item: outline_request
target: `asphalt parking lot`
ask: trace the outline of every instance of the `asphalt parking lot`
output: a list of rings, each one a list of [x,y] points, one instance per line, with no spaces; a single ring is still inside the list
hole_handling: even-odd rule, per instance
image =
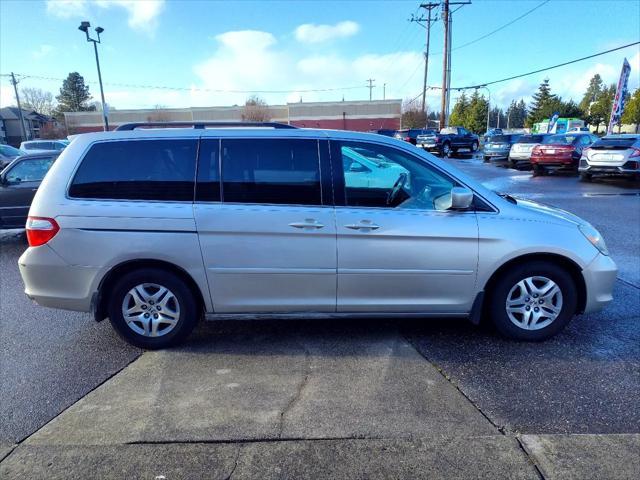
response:
[[[577,317],[563,333],[545,343],[527,344],[503,340],[487,327],[451,320],[407,321],[292,321],[232,322],[201,325],[184,347],[164,352],[142,352],[123,343],[105,322],[96,325],[88,315],[46,309],[32,304],[23,294],[16,261],[26,244],[20,231],[0,233],[0,457],[0,476],[16,477],[34,472],[61,479],[85,458],[85,472],[131,474],[173,472],[177,479],[186,456],[213,478],[246,477],[277,478],[306,477],[427,477],[429,472],[448,473],[450,478],[476,477],[566,478],[564,451],[578,442],[582,457],[599,458],[613,440],[618,471],[594,471],[592,463],[571,463],[572,475],[629,478],[639,471],[640,397],[640,185],[624,180],[607,180],[586,184],[569,175],[531,178],[529,173],[494,167],[469,156],[448,160],[493,189],[558,206],[587,219],[602,232],[620,269],[614,303],[603,312]]]

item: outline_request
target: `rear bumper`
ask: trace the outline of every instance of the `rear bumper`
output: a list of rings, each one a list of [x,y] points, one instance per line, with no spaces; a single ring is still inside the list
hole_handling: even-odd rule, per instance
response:
[[[95,283],[99,271],[98,267],[81,266],[68,264],[47,245],[37,247],[29,247],[18,260],[19,268],[25,287],[25,294],[41,306],[87,312],[91,311]]]
[[[577,159],[565,158],[556,158],[558,159],[546,158],[542,159],[538,157],[531,157],[530,161],[532,165],[536,166],[537,165],[549,169],[560,169],[573,170],[575,171],[578,167],[578,163]]]
[[[588,313],[600,310],[610,303],[613,300],[612,293],[615,281],[617,277],[618,269],[614,261],[608,256],[599,253],[594,260],[583,270],[583,276],[586,287],[586,301],[584,313]]]
[[[442,147],[442,146],[438,144],[426,143],[417,143],[416,145],[428,151],[439,151]]]
[[[582,173],[586,173],[606,175],[631,175],[640,173],[640,169],[634,169],[626,168],[624,164],[619,166],[609,165],[592,165],[585,162],[581,161],[579,166],[578,171]]]

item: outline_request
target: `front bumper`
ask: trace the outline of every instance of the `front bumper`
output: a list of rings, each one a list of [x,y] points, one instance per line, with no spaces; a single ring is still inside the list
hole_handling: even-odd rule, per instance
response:
[[[614,261],[610,257],[600,253],[595,258],[588,266],[583,269],[583,276],[586,288],[586,301],[584,313],[588,313],[600,310],[610,303],[613,299],[612,292],[617,277],[618,269]]]
[[[91,305],[99,268],[75,265],[69,265],[47,245],[36,247],[29,247],[18,260],[19,268],[25,287],[25,294],[41,306],[87,312],[91,311]]]

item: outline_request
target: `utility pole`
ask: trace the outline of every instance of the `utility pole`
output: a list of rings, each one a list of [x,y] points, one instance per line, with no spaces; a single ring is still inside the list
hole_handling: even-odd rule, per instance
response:
[[[443,8],[444,36],[443,68],[443,74],[441,98],[441,111],[439,128],[442,129],[445,127],[445,122],[447,87],[448,56],[449,44],[449,0],[444,0]]]
[[[13,72],[11,72],[11,81],[14,88],[15,95],[18,109],[21,129],[22,139],[23,141],[29,140],[26,133],[24,122],[23,113],[20,102],[17,86],[17,82],[15,76]]]
[[[460,5],[460,8],[465,5],[471,4],[471,1],[463,1],[451,2],[448,0],[443,0],[442,5],[443,9],[442,13],[442,17],[444,25],[444,41],[443,64],[443,72],[442,91],[441,104],[440,129],[444,128],[448,123],[450,88],[451,64],[451,50],[452,12],[450,10],[450,5]]]
[[[384,83],[383,86],[383,100],[386,100],[386,83]]]
[[[368,87],[370,91],[369,100],[372,101],[372,90],[374,87],[373,82],[376,80],[371,78],[366,81],[369,82],[369,86]]]
[[[432,18],[432,10],[440,5],[439,3],[429,3],[425,4],[420,4],[420,8],[427,10],[427,19],[423,16],[419,17],[413,17],[408,21],[416,22],[426,29],[426,43],[424,55],[425,60],[423,84],[421,110],[426,113],[426,94],[428,71],[428,62],[430,46],[430,28],[433,22],[437,21],[438,17]],[[421,25],[424,21],[425,25]]]

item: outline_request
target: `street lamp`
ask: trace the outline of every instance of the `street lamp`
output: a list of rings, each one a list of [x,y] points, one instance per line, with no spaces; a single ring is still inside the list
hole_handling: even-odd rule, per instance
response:
[[[490,103],[491,93],[487,85],[480,85],[476,88],[483,88],[487,90],[488,94],[488,104],[487,121],[487,125],[486,129],[487,133],[489,131],[490,123]]]
[[[105,103],[103,87],[102,83],[100,66],[99,61],[97,44],[102,42],[100,40],[100,34],[105,30],[101,27],[96,27],[95,31],[97,35],[97,39],[91,38],[89,34],[90,22],[86,21],[82,21],[78,29],[85,33],[87,42],[93,42],[96,61],[101,97],[102,109],[104,125],[104,131],[109,131],[109,128],[107,114],[107,108]]]

